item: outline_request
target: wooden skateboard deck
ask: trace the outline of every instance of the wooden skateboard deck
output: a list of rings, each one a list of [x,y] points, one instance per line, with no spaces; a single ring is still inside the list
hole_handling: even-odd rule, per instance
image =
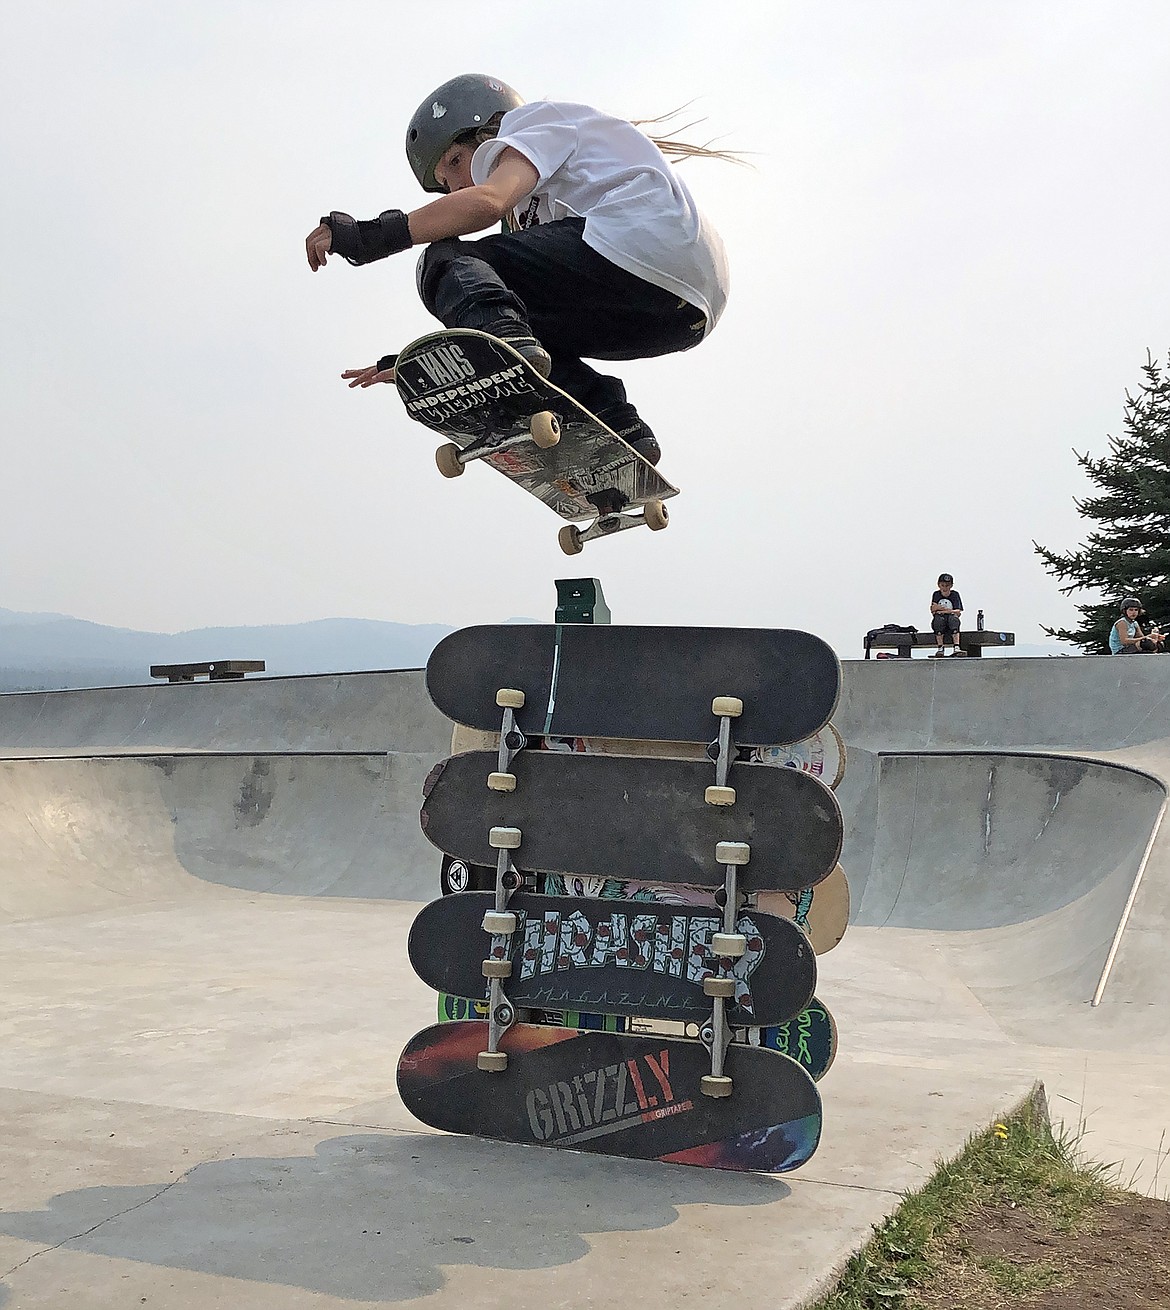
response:
[[[426,335],[407,346],[395,359],[395,384],[409,416],[447,438],[461,455],[446,449],[436,459],[446,476],[456,476],[467,462],[479,458],[571,523],[590,521],[591,528],[565,532],[560,541],[567,554],[579,551],[583,540],[642,523],[655,529],[667,526],[664,501],[678,494],[678,489],[609,428],[566,393],[547,381],[512,347],[487,333],[451,328]],[[556,429],[560,440],[544,449]]]
[[[740,747],[736,754],[740,761],[794,768],[811,773],[835,791],[844,776],[846,760],[846,748],[838,731],[830,721],[818,732],[798,742],[770,747]],[[628,740],[599,737],[539,737],[532,743],[537,749],[565,753],[636,755],[657,758],[707,759],[706,747],[703,743]],[[499,731],[487,731],[456,724],[452,732],[451,755],[474,750],[498,751]]]
[[[835,1020],[824,1004],[814,997],[804,1011],[782,1024],[766,1027],[736,1028],[732,1042],[766,1047],[786,1055],[795,1060],[818,1082],[831,1067],[837,1053],[838,1039]],[[656,1021],[614,1015],[572,1011],[539,1013],[540,1024],[585,1030],[649,1033],[655,1031]],[[440,1023],[462,1020],[487,1021],[489,1003],[440,992],[437,1012]],[[686,1024],[685,1036],[697,1036],[700,1024]]]
[[[830,647],[814,635],[793,630],[518,624],[470,627],[448,635],[434,649],[427,664],[426,685],[433,702],[449,719],[484,731],[500,731],[502,715],[495,696],[503,687],[524,692],[524,705],[514,712],[518,729],[527,736],[574,736],[709,743],[716,737],[721,722],[711,710],[714,697],[736,697],[743,701],[743,714],[731,721],[735,745],[772,747],[805,739],[824,728],[837,704],[841,667]]]
[[[522,751],[511,763],[517,783],[514,792],[491,791],[485,782],[498,761],[489,752],[473,752],[448,759],[435,767],[425,783],[421,822],[426,837],[446,853],[480,865],[496,863],[488,832],[497,828],[519,829],[523,840],[512,859],[524,871],[595,875],[600,869],[611,877],[712,887],[724,885],[724,867],[714,858],[719,842],[742,842],[751,845],[751,859],[739,868],[742,890],[798,891],[815,885],[831,874],[840,854],[843,832],[841,814],[833,793],[811,775],[791,770],[733,763],[727,780],[738,796],[732,806],[708,805],[703,796],[712,771],[703,762]]]
[[[713,1098],[701,1094],[700,1079],[710,1071],[710,1056],[702,1043],[683,1039],[516,1024],[505,1031],[500,1048],[508,1054],[508,1067],[490,1074],[476,1068],[487,1026],[479,1021],[434,1024],[411,1039],[399,1059],[397,1084],[404,1106],[421,1121],[437,1129],[512,1142],[741,1171],[783,1172],[805,1164],[818,1146],[822,1122],[820,1098],[813,1080],[794,1060],[765,1048],[732,1045],[724,1065],[734,1084],[730,1097]]]
[[[421,909],[409,933],[408,954],[416,974],[433,989],[462,996],[487,995],[480,962],[485,958],[512,960],[512,973],[503,983],[509,1001],[518,1006],[548,1010],[588,1011],[682,1021],[710,1019],[713,1001],[703,992],[703,980],[714,975],[735,979],[735,995],[727,1001],[727,1021],[733,1026],[765,1026],[783,1023],[808,1006],[816,984],[816,958],[807,937],[792,921],[750,911],[741,913],[735,930],[747,939],[747,952],[734,961],[719,961],[710,950],[711,935],[724,931],[722,915],[713,908],[519,894],[507,901],[519,924],[512,936],[489,936],[482,927],[485,912],[495,908],[494,892],[473,892],[440,898]]]

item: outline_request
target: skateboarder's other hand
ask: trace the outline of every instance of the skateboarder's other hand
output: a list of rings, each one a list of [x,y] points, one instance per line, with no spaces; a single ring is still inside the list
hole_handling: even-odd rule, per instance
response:
[[[332,232],[329,226],[325,224],[320,224],[306,237],[306,250],[308,262],[311,270],[315,271],[326,264],[328,255],[331,251]]]
[[[379,383],[395,383],[395,371],[392,367],[380,370],[376,364],[363,369],[353,369],[347,370],[341,375],[351,389],[359,387],[364,388]]]

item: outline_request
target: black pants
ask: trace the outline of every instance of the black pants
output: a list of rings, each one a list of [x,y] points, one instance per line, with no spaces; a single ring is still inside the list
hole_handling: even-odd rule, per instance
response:
[[[620,379],[600,374],[582,362],[582,356],[608,360],[645,358],[686,350],[701,341],[707,325],[702,310],[624,270],[597,253],[582,240],[585,219],[568,219],[512,233],[493,235],[473,241],[450,239],[431,244],[419,263],[418,287],[425,307],[447,327],[477,328],[499,335],[534,335],[553,359],[550,380],[598,416],[616,418],[615,410],[627,409],[636,417]]]

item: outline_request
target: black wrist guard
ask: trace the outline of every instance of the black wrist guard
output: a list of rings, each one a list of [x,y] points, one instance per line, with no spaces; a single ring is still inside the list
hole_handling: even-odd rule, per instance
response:
[[[329,227],[332,233],[331,251],[343,257],[352,265],[360,266],[408,249],[413,245],[406,214],[400,210],[386,210],[373,220],[357,221],[347,214],[335,211],[321,219],[321,223]]]

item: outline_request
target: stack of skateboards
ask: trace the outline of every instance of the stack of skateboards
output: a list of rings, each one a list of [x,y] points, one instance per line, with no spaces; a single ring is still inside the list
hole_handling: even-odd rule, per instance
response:
[[[440,995],[440,1023],[414,1036],[399,1060],[398,1089],[411,1113],[434,1127],[502,1140],[734,1169],[776,1172],[798,1167],[816,1150],[822,1123],[817,1080],[831,1063],[837,1040],[832,1018],[815,996],[816,956],[840,941],[848,915],[848,885],[838,863],[843,826],[832,788],[843,774],[844,752],[829,722],[839,692],[840,665],[823,641],[794,631],[513,625],[465,629],[440,642],[427,667],[427,687],[434,703],[457,724],[458,752],[429,777],[421,818],[425,835],[445,853],[444,896],[421,910],[408,941],[412,966]]]

